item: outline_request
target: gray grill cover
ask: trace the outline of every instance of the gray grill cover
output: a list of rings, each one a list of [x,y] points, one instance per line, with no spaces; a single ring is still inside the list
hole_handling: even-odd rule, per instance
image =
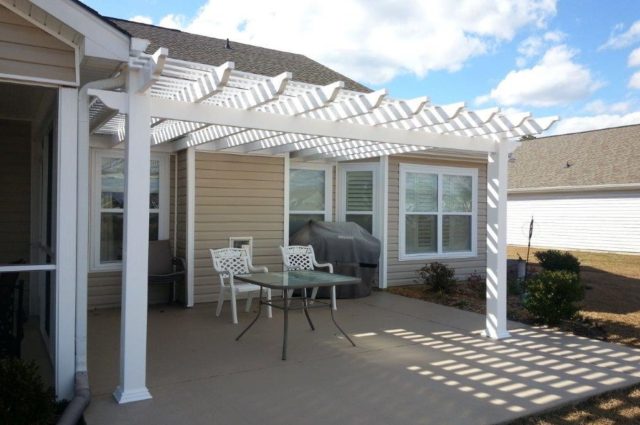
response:
[[[377,267],[380,255],[380,241],[356,223],[346,222],[339,223],[310,221],[290,237],[290,245],[312,245],[318,262],[323,263],[329,262],[333,264],[335,273],[361,277],[362,285],[356,285],[337,287],[337,293],[338,298],[360,297],[369,295],[372,286],[377,277]],[[319,296],[328,296],[328,291],[320,291]]]

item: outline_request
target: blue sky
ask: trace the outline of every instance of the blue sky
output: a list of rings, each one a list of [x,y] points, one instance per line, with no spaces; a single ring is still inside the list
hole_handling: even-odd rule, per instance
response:
[[[477,109],[498,106],[505,112],[530,111],[537,116],[560,115],[563,119],[552,132],[568,132],[603,127],[640,123],[640,2],[636,0],[437,0],[306,0],[236,0],[230,3],[219,0],[183,0],[179,1],[131,0],[124,2],[108,0],[86,0],[87,4],[104,15],[141,21],[238,41],[305,54],[373,88],[387,88],[394,98],[410,98],[427,95],[434,103],[442,104],[465,101],[469,107]]]

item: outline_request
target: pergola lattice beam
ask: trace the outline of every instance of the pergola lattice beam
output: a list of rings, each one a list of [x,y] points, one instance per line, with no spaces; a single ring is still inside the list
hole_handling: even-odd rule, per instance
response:
[[[199,122],[241,128],[250,128],[262,130],[297,133],[338,138],[366,140],[385,143],[391,143],[402,141],[403,144],[491,152],[495,150],[495,141],[486,139],[472,139],[464,137],[449,135],[440,135],[423,132],[410,131],[380,127],[373,127],[356,124],[278,115],[259,111],[241,110],[202,103],[198,104],[186,104],[182,102],[156,98],[151,105],[151,115],[158,118],[171,119]],[[185,142],[184,148],[196,145]]]

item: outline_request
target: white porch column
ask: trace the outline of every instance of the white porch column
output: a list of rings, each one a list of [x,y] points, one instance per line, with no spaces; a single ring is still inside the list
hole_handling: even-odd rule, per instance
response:
[[[125,149],[125,194],[124,217],[122,295],[120,357],[120,370],[119,385],[113,395],[119,403],[125,403],[152,398],[146,386],[147,307],[148,297],[148,258],[150,171],[150,99],[148,94],[137,92],[138,70],[131,70],[127,80],[128,100],[128,110]]]
[[[506,229],[507,217],[508,161],[509,145],[507,140],[502,139],[497,142],[497,151],[488,154],[487,180],[487,268],[486,272],[487,298],[487,310],[485,335],[494,339],[509,338],[507,327],[507,271],[506,267],[507,239]]]
[[[74,392],[75,360],[75,331],[76,239],[76,188],[77,180],[76,169],[77,147],[77,89],[60,88],[58,92],[57,153],[57,171],[56,236],[55,249],[56,255],[55,296],[54,367],[56,398],[61,399],[72,399]]]
[[[186,307],[194,307],[195,275],[195,188],[196,184],[195,167],[195,156],[196,154],[195,147],[189,147],[187,150],[187,199],[186,248],[187,266],[187,296]]]

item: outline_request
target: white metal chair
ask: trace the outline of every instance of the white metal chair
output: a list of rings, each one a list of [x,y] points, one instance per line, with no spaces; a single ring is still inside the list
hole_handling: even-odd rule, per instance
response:
[[[333,265],[330,263],[323,263],[321,264],[317,262],[313,248],[311,245],[305,246],[293,245],[285,247],[280,246],[285,271],[304,270],[313,270],[317,267],[328,268],[329,273],[333,273]],[[331,287],[331,302],[333,310],[337,310],[336,295],[335,287]],[[312,289],[311,299],[315,299],[317,295],[318,289],[317,287]],[[290,299],[293,291],[289,291],[288,295]]]
[[[267,267],[255,267],[251,264],[251,260],[247,250],[243,248],[224,248],[220,249],[210,249],[214,269],[218,273],[220,281],[220,290],[216,312],[216,316],[220,315],[224,301],[225,292],[229,292],[232,311],[233,323],[238,324],[237,313],[236,294],[247,293],[247,298],[245,311],[249,313],[251,306],[252,298],[255,293],[260,291],[260,287],[251,283],[241,282],[238,283],[234,282],[234,275],[245,274],[256,272],[268,272]],[[266,288],[267,296],[267,300],[271,301],[271,290]],[[272,318],[272,308],[268,305],[268,317]],[[226,278],[228,283],[224,284]]]

